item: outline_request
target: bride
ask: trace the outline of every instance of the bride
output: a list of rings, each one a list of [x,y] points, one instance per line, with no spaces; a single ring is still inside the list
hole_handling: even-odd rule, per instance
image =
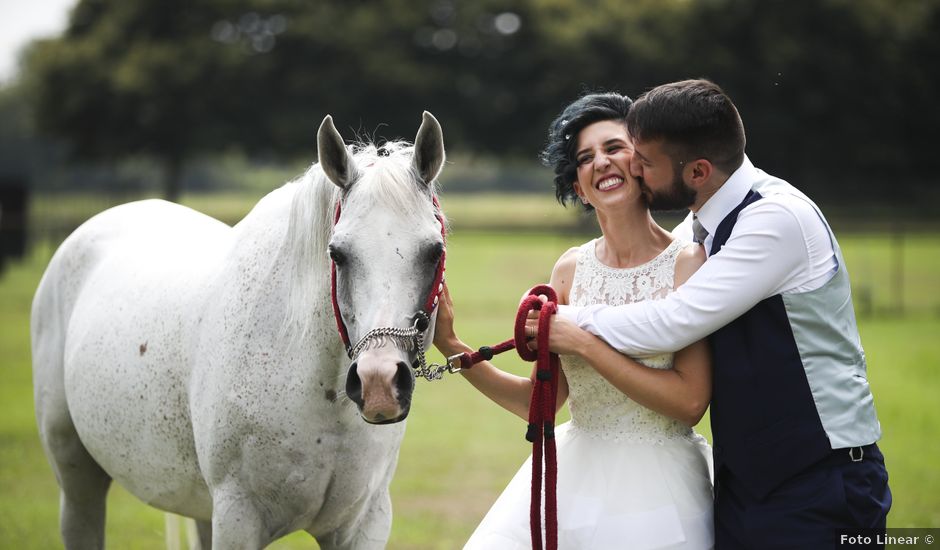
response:
[[[628,358],[594,338],[591,354],[563,356],[557,408],[568,399],[572,420],[556,429],[558,472],[558,549],[705,549],[713,547],[712,485],[709,472],[711,452],[704,438],[692,431],[708,406],[711,390],[711,362],[707,344],[702,340],[674,354]],[[647,206],[648,194],[629,173],[634,151],[624,123],[632,101],[623,95],[613,93],[585,95],[572,103],[553,121],[542,160],[554,167],[556,194],[562,204],[578,201],[595,212],[603,235],[563,254],[553,269],[551,280],[561,304],[587,305],[601,303],[613,305],[663,298],[684,282],[706,259],[703,247],[678,241],[654,221]],[[529,520],[531,457],[523,465],[474,532],[464,549],[509,550],[531,548]],[[501,371],[487,361],[461,373],[474,387],[504,408],[526,420],[533,381]],[[455,333],[453,303],[445,291],[437,321],[434,345],[446,356],[472,351]]]

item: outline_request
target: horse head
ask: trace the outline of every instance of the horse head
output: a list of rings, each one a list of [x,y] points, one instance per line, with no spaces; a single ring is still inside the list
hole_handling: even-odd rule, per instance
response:
[[[362,419],[375,424],[394,423],[405,419],[409,411],[415,382],[414,369],[423,355],[424,347],[433,337],[433,311],[443,266],[444,245],[443,218],[436,203],[435,186],[444,161],[444,149],[441,126],[430,113],[425,112],[413,148],[399,142],[386,144],[374,155],[351,154],[329,116],[323,120],[318,133],[319,162],[326,177],[341,189],[329,250],[333,265],[333,299],[338,328],[345,341],[351,362],[347,372],[346,394],[357,405]]]

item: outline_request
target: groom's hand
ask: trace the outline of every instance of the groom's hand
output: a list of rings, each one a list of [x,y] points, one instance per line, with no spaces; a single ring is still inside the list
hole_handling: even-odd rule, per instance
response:
[[[560,355],[582,355],[581,351],[588,344],[592,336],[572,322],[557,315],[552,315],[549,321],[549,350]],[[526,323],[526,335],[529,339],[527,347],[532,350],[538,349],[537,337],[538,333],[538,311],[529,311]]]

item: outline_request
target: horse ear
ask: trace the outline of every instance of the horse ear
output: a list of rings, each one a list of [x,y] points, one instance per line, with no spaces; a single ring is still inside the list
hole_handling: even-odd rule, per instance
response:
[[[428,186],[436,179],[441,171],[445,159],[445,155],[442,130],[438,120],[430,113],[424,110],[421,125],[416,136],[414,150],[414,165],[423,182]]]
[[[356,180],[357,176],[355,164],[341,136],[334,126],[331,115],[327,115],[323,120],[318,131],[317,138],[319,163],[324,173],[331,182],[345,190]]]

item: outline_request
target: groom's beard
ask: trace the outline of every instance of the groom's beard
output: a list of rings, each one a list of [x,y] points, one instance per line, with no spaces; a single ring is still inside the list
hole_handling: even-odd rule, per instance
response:
[[[654,191],[646,185],[641,178],[639,182],[642,190],[651,211],[658,211],[681,210],[693,205],[697,196],[697,191],[684,183],[681,176],[676,176],[667,189],[660,191]]]

